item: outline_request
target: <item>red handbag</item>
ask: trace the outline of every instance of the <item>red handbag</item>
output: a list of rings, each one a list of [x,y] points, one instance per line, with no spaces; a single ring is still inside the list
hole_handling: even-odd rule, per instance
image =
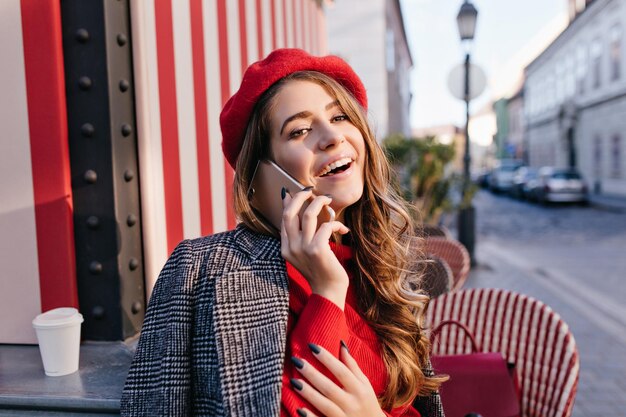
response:
[[[460,327],[471,341],[472,353],[468,354],[446,355],[433,355],[431,360],[435,374],[448,374],[451,378],[440,387],[440,394],[443,407],[446,417],[463,417],[470,413],[476,413],[486,417],[518,417],[520,413],[520,391],[514,366],[509,366],[500,352],[482,352],[472,333],[464,324],[454,320],[444,320],[431,333],[432,344],[444,326],[453,325]]]

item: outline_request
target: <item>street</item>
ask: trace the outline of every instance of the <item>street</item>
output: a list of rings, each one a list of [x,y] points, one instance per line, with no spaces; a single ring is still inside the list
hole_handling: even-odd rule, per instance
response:
[[[626,305],[622,302],[626,297],[626,213],[612,212],[594,207],[566,206],[542,206],[480,191],[474,199],[477,211],[476,242],[476,257],[478,264],[471,273],[465,287],[496,287],[509,289],[527,294],[548,304],[568,323],[575,337],[580,354],[580,381],[573,416],[626,416]]]

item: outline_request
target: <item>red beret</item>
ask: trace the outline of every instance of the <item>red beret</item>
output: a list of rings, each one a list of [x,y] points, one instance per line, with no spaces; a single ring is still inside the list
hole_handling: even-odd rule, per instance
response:
[[[244,73],[240,88],[227,102],[222,110],[220,117],[220,122],[222,133],[222,150],[230,165],[234,168],[242,146],[247,126],[255,105],[261,96],[269,87],[282,78],[292,73],[300,71],[317,71],[333,78],[349,91],[363,107],[367,110],[367,98],[365,88],[359,77],[345,61],[336,56],[315,57],[300,49],[290,49],[286,48],[273,51],[264,59],[249,66]]]

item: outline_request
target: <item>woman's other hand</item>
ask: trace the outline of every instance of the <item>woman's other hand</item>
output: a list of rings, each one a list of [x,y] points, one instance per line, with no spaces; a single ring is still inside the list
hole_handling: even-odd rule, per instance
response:
[[[305,277],[311,287],[312,292],[329,299],[343,310],[349,281],[348,275],[330,248],[329,241],[333,233],[345,234],[349,232],[348,228],[339,221],[325,222],[318,226],[318,217],[322,209],[333,201],[327,196],[318,196],[314,197],[300,219],[299,214],[304,203],[313,196],[310,189],[298,192],[293,196],[283,192],[283,213],[281,229],[281,254],[289,262]]]
[[[309,345],[316,358],[330,371],[341,385],[339,386],[325,376],[307,361],[297,358],[291,358],[297,370],[306,380],[292,378],[292,385],[298,393],[326,417],[382,417],[386,415],[381,409],[372,385],[349,352],[347,347],[343,342],[340,351],[340,360],[336,358],[326,350],[318,345],[310,344]],[[309,417],[317,417],[312,411],[307,409],[298,409],[298,415]]]

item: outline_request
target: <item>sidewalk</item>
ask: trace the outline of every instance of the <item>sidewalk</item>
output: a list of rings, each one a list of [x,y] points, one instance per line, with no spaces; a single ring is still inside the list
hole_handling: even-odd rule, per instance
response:
[[[626,212],[626,197],[614,195],[606,194],[590,194],[590,204],[600,209],[617,212]]]
[[[622,318],[616,317],[609,311],[602,308],[601,300],[593,300],[593,291],[575,283],[559,272],[538,268],[532,259],[526,259],[495,241],[481,240],[476,249],[476,257],[478,264],[471,272],[465,287],[469,288],[484,287],[503,288],[523,293],[546,303],[568,323],[576,340],[580,356],[581,369],[578,391],[572,416],[577,417],[623,416],[626,409],[626,324]]]

